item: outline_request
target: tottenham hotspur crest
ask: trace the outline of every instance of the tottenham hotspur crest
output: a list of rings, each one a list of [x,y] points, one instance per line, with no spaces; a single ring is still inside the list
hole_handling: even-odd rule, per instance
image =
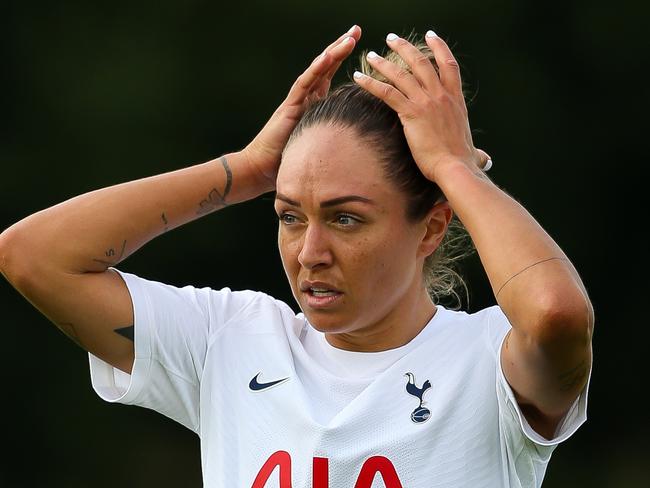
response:
[[[416,386],[414,374],[409,372],[404,375],[408,377],[408,382],[406,385],[406,390],[409,394],[418,398],[419,400],[419,405],[411,414],[411,420],[416,423],[422,423],[429,419],[431,415],[430,410],[422,406],[424,405],[423,397],[426,391],[431,388],[430,380],[425,380],[421,388]]]

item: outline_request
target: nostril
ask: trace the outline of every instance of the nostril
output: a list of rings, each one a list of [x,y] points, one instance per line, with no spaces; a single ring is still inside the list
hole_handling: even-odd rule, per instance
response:
[[[331,251],[325,230],[320,226],[312,223],[306,227],[301,240],[298,256],[298,262],[306,269],[312,269],[319,265],[324,266],[328,266],[332,261],[332,256]]]

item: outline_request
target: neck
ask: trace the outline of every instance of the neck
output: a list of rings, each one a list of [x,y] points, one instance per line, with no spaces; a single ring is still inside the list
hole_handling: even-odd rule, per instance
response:
[[[425,288],[421,287],[421,292],[406,294],[412,299],[407,299],[391,310],[388,315],[384,317],[379,321],[349,333],[326,333],[325,337],[329,344],[340,349],[359,352],[378,352],[397,348],[407,344],[418,335],[437,312],[437,308]]]

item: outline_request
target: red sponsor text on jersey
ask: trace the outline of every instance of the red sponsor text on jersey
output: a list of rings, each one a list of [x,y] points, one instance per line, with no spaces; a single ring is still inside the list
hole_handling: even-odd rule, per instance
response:
[[[353,488],[371,488],[374,477],[378,472],[382,477],[386,488],[403,488],[393,464],[390,460],[382,456],[373,456],[365,461],[362,466],[356,482]],[[267,481],[276,467],[279,467],[279,488],[292,488],[291,471],[291,455],[285,451],[277,451],[271,455],[258,472],[251,488],[264,488]],[[329,458],[313,457],[313,488],[329,488]]]

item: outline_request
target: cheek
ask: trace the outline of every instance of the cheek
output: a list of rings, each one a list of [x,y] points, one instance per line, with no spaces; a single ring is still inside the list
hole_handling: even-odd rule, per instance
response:
[[[291,239],[280,229],[278,233],[278,247],[283,265],[286,271],[288,272],[296,267],[298,263],[297,258],[299,251],[299,246],[295,239]]]
[[[409,255],[409,245],[402,235],[396,238],[393,233],[387,232],[378,239],[362,239],[354,249],[354,258],[351,262],[356,269],[357,278],[367,282],[368,286],[378,291],[378,288],[394,288],[398,282],[402,283],[407,275],[409,275],[414,264],[414,258]]]
[[[356,277],[365,282],[372,287],[386,275],[391,265],[391,255],[390,248],[385,239],[375,239],[365,238],[358,241],[348,247],[348,265],[353,270]]]

